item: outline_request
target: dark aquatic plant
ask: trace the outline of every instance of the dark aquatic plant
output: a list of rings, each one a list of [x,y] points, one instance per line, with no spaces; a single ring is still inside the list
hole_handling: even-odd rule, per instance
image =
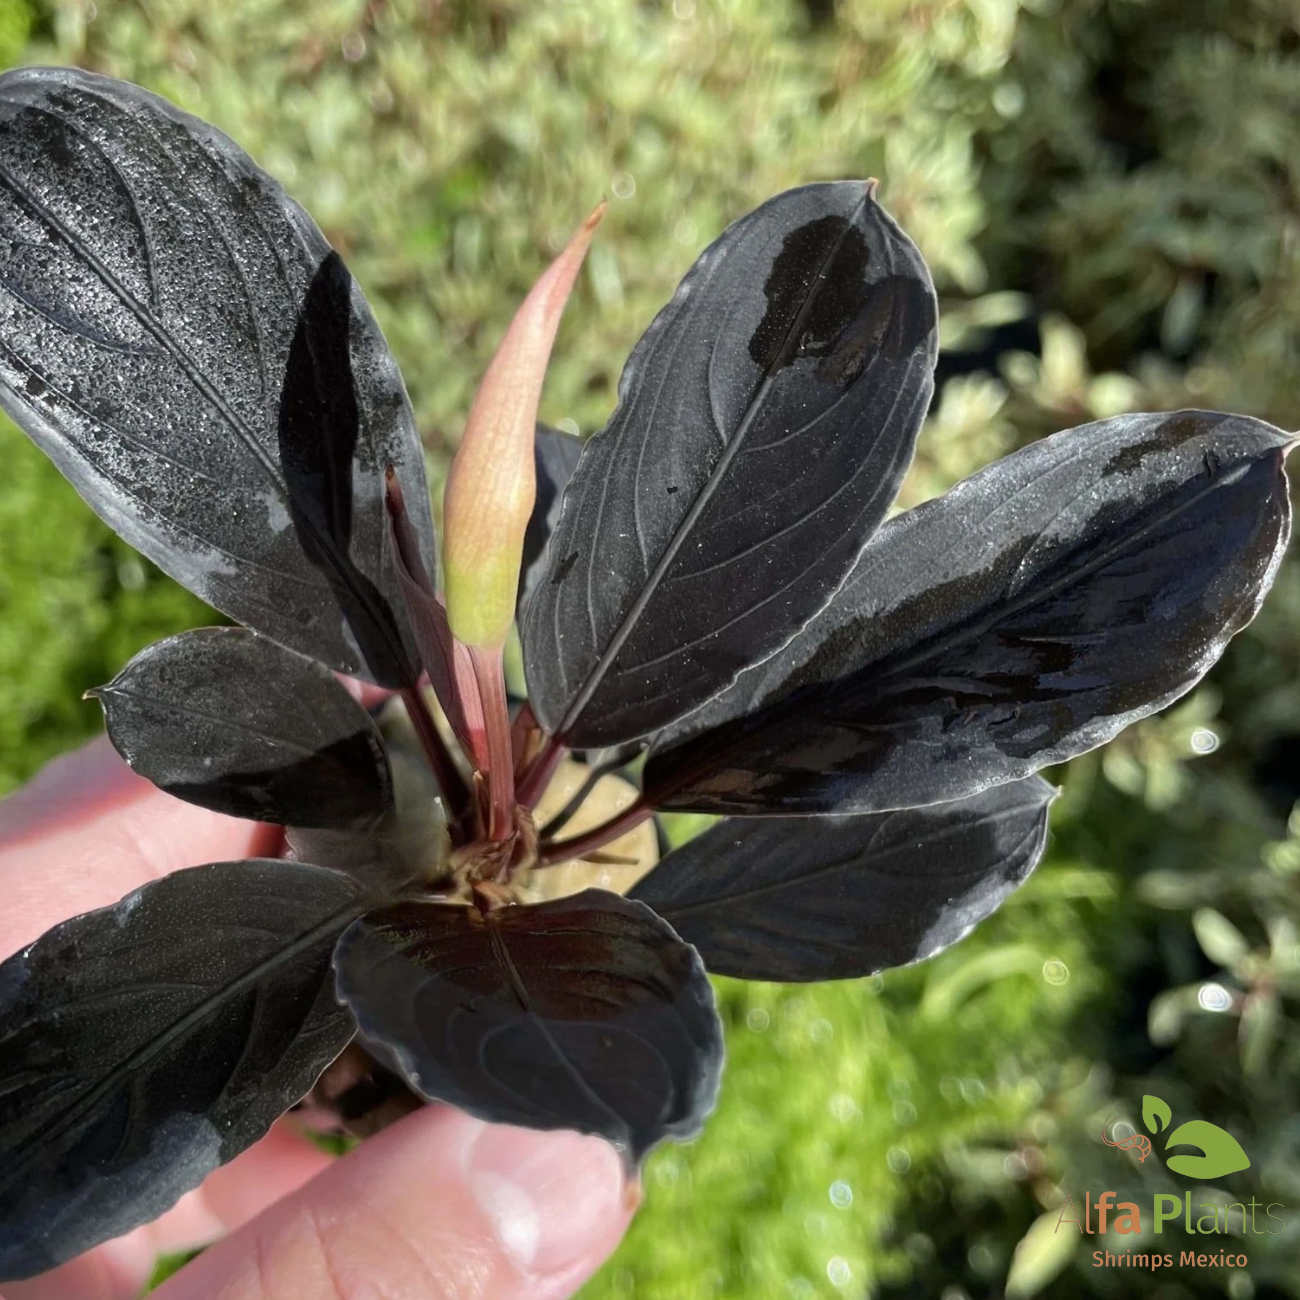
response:
[[[987,468],[940,498],[885,522],[932,394],[937,308],[925,263],[864,182],[818,183],[777,196],[732,226],[703,254],[629,358],[612,421],[586,445],[533,424],[545,361],[598,211],[529,295],[481,387],[449,482],[441,588],[421,450],[402,382],[361,293],[311,220],[227,138],[138,88],[76,71],[31,69],[0,77],[0,391],[4,405],[108,523],[172,576],[243,626],[187,632],[149,647],[98,693],[112,740],[133,768],[183,800],[286,826],[297,859],[217,863],[174,874],[105,909],[67,921],[0,966],[0,1278],[30,1276],[152,1217],[262,1134],[356,1038],[406,1086],[494,1121],[602,1133],[635,1165],[658,1140],[697,1133],[718,1089],[722,1038],[705,972],[790,981],[853,977],[924,958],[961,938],[1030,874],[1043,849],[1053,789],[1035,773],[1093,747],[1191,689],[1260,606],[1287,542],[1286,434],[1251,418],[1202,412],[1128,415],[1054,435]],[[666,857],[624,897],[599,887],[532,902],[579,859],[609,867],[608,846],[660,807],[737,814]],[[636,802],[600,825],[565,835],[571,807],[539,827],[533,813],[566,753],[624,770],[648,748]],[[357,676],[400,696],[429,771],[422,779],[334,674]],[[508,715],[500,653],[516,604],[530,698]]]

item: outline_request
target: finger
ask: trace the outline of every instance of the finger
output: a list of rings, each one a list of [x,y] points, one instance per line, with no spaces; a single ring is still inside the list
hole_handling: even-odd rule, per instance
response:
[[[160,1300],[338,1300],[365,1295],[419,1296],[424,1300],[554,1300],[571,1295],[599,1266],[621,1238],[635,1207],[636,1193],[625,1186],[619,1157],[604,1141],[571,1133],[540,1133],[482,1123],[446,1107],[427,1107],[381,1133],[198,1258],[155,1294]]]
[[[61,920],[114,902],[141,884],[185,866],[275,852],[280,829],[231,818],[190,805],[165,794],[129,770],[104,737],[49,763],[29,784],[0,803],[0,958],[16,950]]]
[[[333,1163],[334,1159],[304,1137],[293,1120],[288,1118],[279,1121],[264,1139],[210,1175],[199,1189],[189,1194],[149,1228],[154,1249],[162,1254],[188,1250],[207,1244],[244,1225],[281,1198],[296,1191]]]

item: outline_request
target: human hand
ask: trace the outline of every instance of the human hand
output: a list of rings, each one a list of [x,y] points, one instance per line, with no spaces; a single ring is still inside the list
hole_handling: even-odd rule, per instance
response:
[[[554,1300],[572,1294],[615,1247],[630,1219],[636,1192],[625,1187],[618,1156],[603,1140],[566,1133],[542,1133],[482,1123],[447,1107],[428,1105],[338,1160],[321,1153],[289,1120],[280,1120],[265,1139],[220,1170],[156,1221],[33,1280],[4,1284],[0,1300],[126,1300],[139,1294],[158,1252],[183,1250],[222,1239],[154,1293],[153,1300],[353,1300],[363,1296],[407,1300]],[[134,775],[102,739],[51,763],[30,784],[0,804],[0,960],[67,917],[112,903],[149,880],[186,866],[275,853],[279,829],[220,816],[165,795]]]

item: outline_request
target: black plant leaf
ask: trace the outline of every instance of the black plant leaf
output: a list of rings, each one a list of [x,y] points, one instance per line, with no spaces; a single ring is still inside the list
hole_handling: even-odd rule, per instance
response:
[[[111,683],[93,692],[103,705],[109,738],[131,767],[168,793],[219,812],[284,825],[343,828],[374,826],[392,805],[392,777],[381,737],[372,719],[326,667],[241,628],[209,628],[183,633],[153,644],[135,657]]]
[[[538,423],[534,448],[536,483],[536,500],[525,532],[519,587],[518,607],[521,615],[528,599],[544,573],[546,547],[559,521],[564,491],[576,468],[584,445],[579,438]]]
[[[966,799],[925,808],[864,815],[752,819],[724,821],[670,854],[628,895],[656,909],[686,942],[696,946],[709,972],[744,978],[781,981],[809,981],[858,977],[928,958],[964,937],[1030,875],[1045,847],[1049,806],[1057,791],[1039,777],[998,786]]]
[[[1283,457],[1292,440],[1274,427],[1246,417],[1187,411],[1173,414],[1127,415],[1057,434],[991,465],[946,494],[892,520],[876,535],[833,603],[798,639],[685,724],[707,731],[652,751],[644,777],[649,799],[663,806],[717,812],[867,812],[947,801],[1017,778],[1095,747],[1190,690],[1256,612],[1281,560],[1290,527]]]
[[[713,1106],[720,1077],[722,1041],[711,989],[697,954],[646,906],[594,888],[547,904],[508,907],[485,915],[472,907],[422,902],[405,903],[370,913],[348,929],[335,956],[339,995],[353,1011],[368,1049],[425,1096],[452,1103],[484,1119],[544,1129],[567,1128],[604,1135],[634,1164],[660,1139],[693,1137]]]
[[[0,967],[0,1278],[9,1281],[38,1273],[156,1217],[213,1170],[262,1137],[274,1120],[303,1095],[354,1034],[354,1024],[335,998],[329,958],[339,934],[367,905],[359,884],[331,870],[280,861],[248,860],[182,870],[142,888],[115,905],[62,923]]]
[[[432,533],[420,446],[400,376],[361,293],[310,218],[227,137],[138,87],[71,69],[25,69],[0,76],[0,404],[44,449],[98,514],[146,556],[225,614],[333,667],[397,687],[412,676],[410,640],[396,615],[396,581],[388,561],[382,487],[385,467],[396,465],[410,493],[421,543],[431,561]]]
[[[588,442],[567,491],[542,576],[523,614],[525,659],[533,710],[546,729],[579,750],[618,744],[657,730],[719,692],[743,670],[783,645],[830,598],[893,499],[932,391],[937,312],[928,273],[917,250],[859,182],[839,182],[786,191],[734,224],[704,253],[633,351],[620,381],[619,404],[607,427]]]

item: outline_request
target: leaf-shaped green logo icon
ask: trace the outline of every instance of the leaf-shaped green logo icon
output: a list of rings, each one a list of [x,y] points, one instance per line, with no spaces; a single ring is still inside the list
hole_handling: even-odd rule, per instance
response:
[[[1166,1160],[1170,1171],[1189,1177],[1204,1179],[1216,1178],[1249,1168],[1250,1162],[1239,1142],[1221,1127],[1203,1120],[1192,1120],[1179,1125],[1169,1136],[1165,1149],[1180,1145],[1191,1145],[1201,1148],[1202,1156],[1177,1155]]]
[[[1172,1112],[1168,1104],[1158,1097],[1148,1094],[1143,1097],[1142,1111],[1144,1126],[1153,1134],[1157,1134],[1163,1131],[1169,1124],[1172,1118]]]
[[[1249,1168],[1250,1161],[1240,1144],[1230,1133],[1216,1125],[1202,1120],[1191,1120],[1180,1125],[1168,1135],[1164,1150],[1184,1144],[1201,1149],[1202,1155],[1178,1155],[1168,1158],[1166,1163],[1170,1170],[1181,1175],[1201,1179],[1213,1179]],[[1164,1100],[1152,1094],[1143,1096],[1142,1113],[1144,1125],[1152,1135],[1165,1132],[1172,1121],[1172,1110]]]

